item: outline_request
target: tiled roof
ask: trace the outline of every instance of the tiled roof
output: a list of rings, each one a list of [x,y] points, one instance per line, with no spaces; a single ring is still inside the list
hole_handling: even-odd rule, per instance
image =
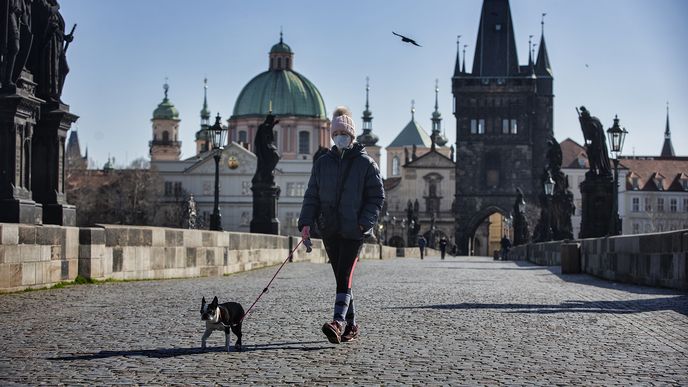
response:
[[[659,190],[666,191],[688,191],[688,157],[675,157],[671,158],[653,157],[634,157],[624,158],[622,155],[620,165],[621,166],[629,169],[626,184],[628,190],[634,190],[655,191]],[[637,182],[633,181],[637,178]]]
[[[562,154],[562,168],[583,169],[588,169],[589,167],[588,158],[584,147],[573,140],[569,138],[567,138],[560,143]]]

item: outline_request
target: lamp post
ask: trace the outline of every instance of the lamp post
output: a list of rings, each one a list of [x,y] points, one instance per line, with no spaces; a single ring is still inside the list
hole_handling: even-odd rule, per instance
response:
[[[210,218],[210,230],[222,231],[221,216],[219,208],[219,164],[221,156],[221,151],[223,148],[227,129],[222,127],[221,122],[221,118],[218,112],[216,119],[215,124],[208,129],[208,134],[207,138],[209,138],[211,142],[214,160],[215,160],[215,180],[214,203],[214,208],[213,213]]]
[[[609,235],[617,235],[621,234],[621,228],[620,219],[618,215],[618,174],[619,156],[622,151],[625,139],[627,133],[626,129],[619,126],[619,121],[618,116],[615,115],[613,126],[607,130],[607,134],[611,149],[610,150],[613,156],[614,170],[614,175],[613,206],[609,231]]]
[[[553,239],[553,232],[551,224],[552,212],[552,201],[554,193],[555,182],[552,178],[551,174],[548,170],[547,175],[547,179],[544,183],[544,189],[545,195],[547,199],[547,209],[545,229],[545,236],[544,240],[549,241]]]

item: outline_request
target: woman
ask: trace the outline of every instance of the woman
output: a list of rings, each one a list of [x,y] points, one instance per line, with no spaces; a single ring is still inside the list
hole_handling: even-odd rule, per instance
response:
[[[302,232],[302,239],[310,239],[310,230],[317,220],[319,229],[323,236],[323,242],[336,279],[336,293],[333,319],[322,327],[323,332],[331,343],[349,342],[358,338],[359,328],[356,322],[351,286],[353,273],[365,236],[370,235],[377,221],[384,199],[384,189],[378,166],[361,145],[355,141],[355,125],[349,110],[344,107],[338,107],[334,112],[330,130],[331,137],[335,145],[315,162],[305,195],[299,219],[299,228]]]

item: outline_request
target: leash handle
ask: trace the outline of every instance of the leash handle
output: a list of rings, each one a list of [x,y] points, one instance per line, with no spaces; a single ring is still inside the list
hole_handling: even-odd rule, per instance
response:
[[[244,314],[237,325],[240,324],[253,308],[262,296],[264,294],[268,292],[270,286],[278,274],[287,262],[292,258],[293,254],[297,249],[304,241],[303,237],[296,246],[290,252],[287,257],[280,266],[267,285],[263,290],[258,297],[251,306]],[[310,238],[309,241],[310,243]]]

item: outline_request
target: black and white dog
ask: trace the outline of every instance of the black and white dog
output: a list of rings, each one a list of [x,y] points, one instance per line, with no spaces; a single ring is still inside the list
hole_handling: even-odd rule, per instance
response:
[[[241,338],[242,340],[241,324],[241,320],[244,315],[244,309],[239,303],[229,302],[218,305],[218,298],[214,297],[213,301],[208,305],[203,296],[201,310],[201,320],[206,322],[206,329],[202,337],[202,349],[206,349],[206,341],[213,331],[217,330],[221,330],[225,332],[225,344],[227,351],[230,351],[230,329],[238,337],[234,348],[238,351],[242,350]]]

